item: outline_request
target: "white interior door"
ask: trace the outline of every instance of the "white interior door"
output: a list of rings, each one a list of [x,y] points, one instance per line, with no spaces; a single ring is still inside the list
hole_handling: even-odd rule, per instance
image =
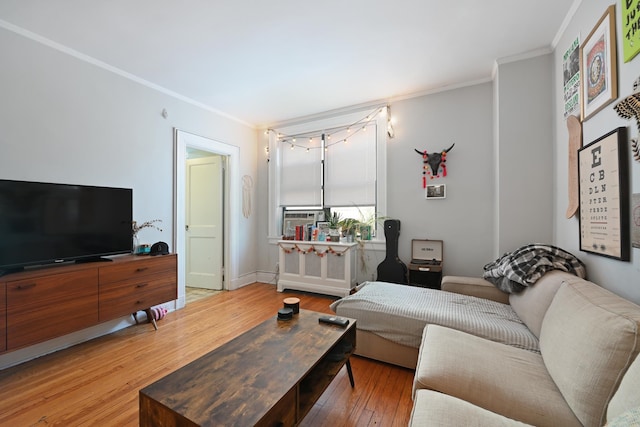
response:
[[[223,263],[223,160],[221,156],[214,155],[204,158],[190,159],[186,161],[186,207],[185,211],[186,223],[185,229],[186,241],[186,286],[222,290],[223,278],[222,270]]]

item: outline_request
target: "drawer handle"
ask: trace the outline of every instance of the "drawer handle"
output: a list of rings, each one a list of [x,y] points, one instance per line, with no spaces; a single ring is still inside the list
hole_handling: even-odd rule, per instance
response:
[[[147,267],[141,267],[139,268],[138,269],[137,267],[136,272],[142,272],[147,270],[149,268]]]
[[[142,288],[147,286],[149,284],[147,283],[140,283],[142,284],[138,284],[137,283],[136,288]]]
[[[16,286],[16,289],[19,290],[24,290],[36,287],[36,283],[30,283],[26,284],[21,284]]]

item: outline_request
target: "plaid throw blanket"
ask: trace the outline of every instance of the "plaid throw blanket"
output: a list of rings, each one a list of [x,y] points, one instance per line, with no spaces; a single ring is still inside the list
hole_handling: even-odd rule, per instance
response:
[[[520,292],[528,286],[533,284],[547,272],[553,270],[560,270],[568,272],[582,278],[586,278],[586,269],[584,264],[577,258],[571,254],[555,246],[539,244],[528,244],[510,253],[506,253],[495,261],[485,265],[483,278],[489,281],[501,290],[508,293],[515,293]]]

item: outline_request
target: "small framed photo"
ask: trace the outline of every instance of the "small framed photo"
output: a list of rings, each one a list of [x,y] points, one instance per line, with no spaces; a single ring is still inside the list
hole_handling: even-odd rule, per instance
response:
[[[319,232],[324,232],[326,236],[329,232],[329,222],[319,221],[316,222],[316,227],[318,228]]]
[[[436,199],[442,199],[446,198],[446,184],[441,184],[439,185],[427,185],[425,193],[425,197],[427,200]]]
[[[617,66],[615,22],[615,5],[610,5],[607,10],[587,37],[580,48],[581,104],[581,116],[583,122],[617,98]]]

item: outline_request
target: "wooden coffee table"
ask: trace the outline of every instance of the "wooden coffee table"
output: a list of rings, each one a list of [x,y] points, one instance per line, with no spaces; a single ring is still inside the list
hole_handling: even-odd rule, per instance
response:
[[[352,387],[353,381],[349,358],[355,348],[356,338],[355,320],[351,318],[348,326],[344,328],[317,322],[319,318],[328,314],[302,310],[292,320],[282,321],[275,316],[229,342],[141,390],[139,394],[140,411],[139,416],[140,426],[272,426],[277,425],[290,426],[297,425],[308,412],[341,368],[346,364]]]

